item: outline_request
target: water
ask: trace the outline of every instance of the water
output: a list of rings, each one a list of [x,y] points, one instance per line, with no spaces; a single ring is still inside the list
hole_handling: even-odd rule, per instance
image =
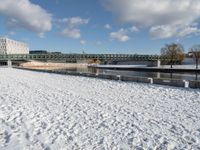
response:
[[[95,68],[81,67],[77,67],[75,68],[68,68],[58,69],[58,71],[65,72],[69,72],[67,71],[74,72],[90,73],[93,74],[106,74],[113,75],[130,76],[137,76],[141,77],[156,78],[170,78],[174,79],[191,80],[200,80],[200,76],[199,74],[196,78],[196,74],[182,73],[172,73],[174,74],[169,73],[151,72],[145,72],[133,71],[117,70],[99,69]]]

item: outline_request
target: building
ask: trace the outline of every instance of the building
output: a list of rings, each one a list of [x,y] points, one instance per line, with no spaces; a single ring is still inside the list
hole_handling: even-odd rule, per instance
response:
[[[29,48],[26,43],[20,42],[6,38],[4,38],[0,37],[0,54],[29,54]]]
[[[45,50],[32,50],[28,52],[31,54],[45,54],[49,53]]]
[[[50,52],[46,50],[31,50],[30,49],[29,54],[62,54],[62,52],[55,52],[57,51],[53,52]]]

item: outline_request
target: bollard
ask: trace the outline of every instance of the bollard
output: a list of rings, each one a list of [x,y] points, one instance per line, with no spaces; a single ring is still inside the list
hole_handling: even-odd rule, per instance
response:
[[[185,84],[185,88],[189,88],[189,81],[185,80],[183,80],[184,84]]]
[[[8,60],[7,63],[7,65],[10,69],[12,66],[12,61]]]
[[[117,75],[117,76],[119,80],[120,82],[121,80],[121,75]]]
[[[148,78],[149,81],[150,79],[150,84],[153,84],[153,78]]]

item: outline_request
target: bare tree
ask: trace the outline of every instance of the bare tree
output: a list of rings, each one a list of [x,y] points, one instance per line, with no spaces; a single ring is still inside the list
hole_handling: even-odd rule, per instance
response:
[[[198,69],[198,65],[200,60],[200,45],[196,45],[191,48],[192,55],[195,61],[196,65],[196,69]]]
[[[183,62],[181,61],[183,61],[185,57],[184,50],[183,46],[181,44],[177,44],[174,43],[170,44],[166,44],[165,47],[161,48],[161,56],[163,56],[170,64],[171,68],[173,68],[173,65],[178,62],[181,63]]]

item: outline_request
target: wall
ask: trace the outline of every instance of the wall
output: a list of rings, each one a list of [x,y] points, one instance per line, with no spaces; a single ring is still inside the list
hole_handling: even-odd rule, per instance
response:
[[[189,81],[189,87],[192,88],[200,88],[200,81]]]

